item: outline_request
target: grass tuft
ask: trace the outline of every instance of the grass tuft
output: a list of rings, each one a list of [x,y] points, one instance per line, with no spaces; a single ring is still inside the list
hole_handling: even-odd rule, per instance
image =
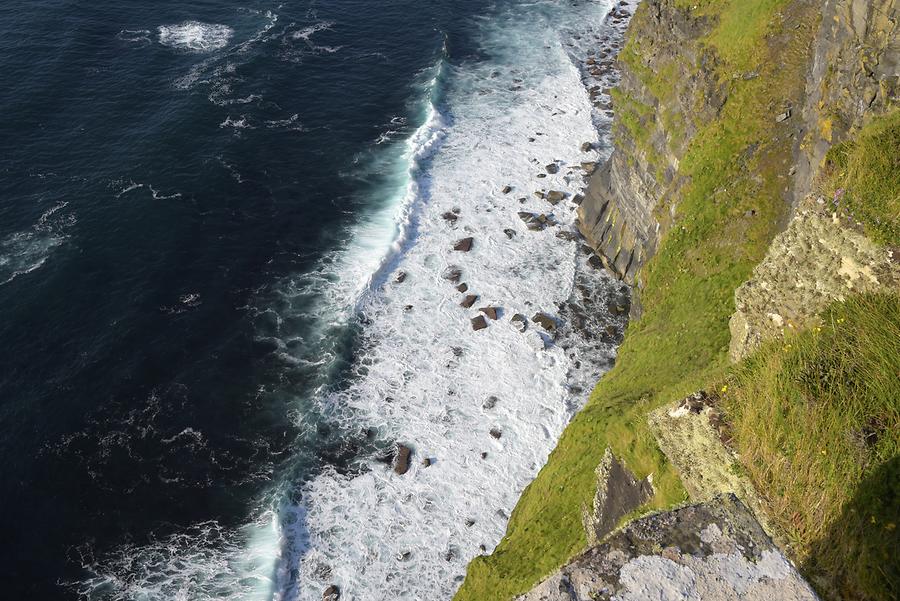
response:
[[[828,309],[823,316],[824,325],[763,347],[735,369],[722,402],[740,461],[759,491],[765,491],[772,521],[787,535],[800,568],[827,599],[895,600],[900,594],[900,557],[896,552],[900,517],[900,295],[883,294],[851,298]]]
[[[900,110],[896,109],[890,113],[877,119],[862,129],[854,139],[831,148],[827,157],[833,172],[826,191],[837,208],[845,207],[851,215],[862,222],[868,236],[878,243],[892,245],[900,245]]]

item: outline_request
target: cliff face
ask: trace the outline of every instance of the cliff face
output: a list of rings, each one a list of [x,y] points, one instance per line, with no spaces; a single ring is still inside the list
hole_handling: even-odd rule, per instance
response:
[[[678,173],[679,163],[699,127],[717,118],[727,98],[727,86],[716,77],[717,56],[702,42],[715,24],[715,18],[697,14],[674,0],[645,0],[631,23],[628,42],[617,60],[622,82],[614,93],[615,119],[614,128],[615,150],[608,161],[592,176],[585,200],[579,211],[579,228],[610,270],[641,289],[640,267],[655,253],[660,239],[673,223],[679,190],[686,182]],[[796,120],[793,180],[787,194],[795,207],[808,193],[830,147],[847,139],[874,116],[882,113],[897,103],[900,51],[897,0],[825,0],[807,75],[805,100],[776,109],[772,117]],[[748,80],[760,76],[756,70],[731,73],[731,78]]]
[[[834,145],[842,142],[873,118],[897,104],[900,87],[900,40],[898,36],[899,13],[896,0],[826,0],[823,7],[821,24],[814,43],[814,52],[806,84],[806,103],[800,108],[804,131],[799,140],[795,165],[797,173],[794,197],[795,205],[811,193],[815,177],[822,166],[827,151]]]
[[[716,81],[712,65],[716,56],[703,48],[699,41],[710,31],[712,20],[678,7],[674,0],[646,0],[635,15],[630,26],[629,40],[616,62],[621,72],[621,84],[613,93],[615,111],[614,130],[615,149],[610,158],[592,178],[579,212],[579,227],[591,246],[597,250],[607,267],[629,283],[637,283],[640,268],[655,251],[661,236],[671,224],[673,205],[668,212],[659,210],[673,199],[684,182],[678,175],[678,164],[688,144],[701,125],[717,116],[726,99],[725,87]],[[648,86],[646,74],[662,75],[661,85]]]
[[[635,564],[614,547],[652,521],[638,520],[603,537],[619,516],[655,509],[661,521],[671,520],[685,500],[704,501],[709,493],[735,492],[765,524],[773,501],[792,503],[776,511],[791,518],[778,524],[791,540],[805,540],[805,550],[828,549],[802,568],[822,592],[834,587],[863,592],[853,598],[881,599],[867,575],[876,563],[855,550],[874,540],[871,557],[893,552],[862,524],[842,529],[852,519],[841,515],[846,500],[859,497],[875,512],[861,482],[881,482],[877,473],[900,447],[895,404],[889,412],[877,404],[897,397],[895,349],[872,343],[869,355],[851,364],[836,341],[849,330],[879,341],[897,303],[900,207],[900,121],[898,109],[898,0],[644,0],[634,15],[617,62],[621,84],[613,91],[615,152],[592,177],[578,214],[581,233],[611,271],[634,286],[633,318],[614,367],[597,386],[585,408],[573,418],[536,480],[525,490],[496,551],[471,563],[457,601],[527,599],[591,599],[636,593],[621,582]],[[737,398],[755,408],[724,428],[659,418],[658,410],[700,389],[735,413]],[[805,333],[803,371],[791,344],[764,344],[813,324],[824,309],[849,317]],[[597,488],[607,446],[620,463],[624,493],[612,498],[614,487]],[[858,296],[875,292],[887,296],[868,302],[881,311],[866,323]],[[652,485],[652,499],[637,510],[627,503],[647,483]],[[853,396],[870,389],[839,386],[875,379],[880,397]],[[778,403],[799,416],[795,423],[765,411]],[[849,167],[873,153],[864,170],[840,167],[845,140]],[[803,399],[832,399],[828,411],[813,412],[814,402],[794,404]],[[865,460],[843,462],[840,477],[833,464],[858,455],[867,443]],[[784,468],[777,481],[764,481],[775,465]],[[756,394],[759,381],[771,387],[771,396]],[[689,561],[664,553],[660,563]],[[761,468],[746,471],[755,451]],[[772,361],[752,363],[765,350]],[[853,419],[840,413],[842,407],[853,407]],[[772,439],[772,450],[753,441]],[[740,437],[745,448],[729,446]],[[749,354],[736,368],[728,364]],[[766,599],[787,598],[773,591]]]

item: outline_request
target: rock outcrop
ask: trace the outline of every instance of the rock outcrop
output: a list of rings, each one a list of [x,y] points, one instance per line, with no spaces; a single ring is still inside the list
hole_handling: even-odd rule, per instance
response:
[[[807,79],[807,98],[800,115],[803,135],[798,137],[794,199],[796,205],[811,192],[815,178],[829,148],[845,140],[874,117],[897,105],[900,92],[900,45],[897,40],[900,33],[900,11],[896,0],[824,0],[821,22],[814,45],[814,56]]]
[[[861,233],[847,226],[836,216],[830,215],[812,199],[808,199],[791,221],[786,231],[776,236],[762,262],[754,269],[752,278],[740,286],[735,293],[736,311],[730,319],[731,340],[729,349],[731,360],[736,362],[747,356],[765,341],[780,338],[787,332],[814,326],[819,314],[832,302],[844,299],[852,293],[875,292],[900,286],[900,264],[891,249],[877,246]]]
[[[671,223],[671,215],[660,214],[659,208],[682,186],[676,175],[680,158],[700,125],[715,118],[725,101],[724,88],[714,77],[707,64],[714,60],[712,54],[704,50],[699,40],[712,26],[708,19],[696,16],[673,0],[645,0],[634,15],[629,31],[630,41],[617,60],[622,82],[614,95],[615,119],[613,127],[615,149],[608,161],[592,174],[585,198],[578,210],[579,226],[588,243],[604,258],[606,266],[629,283],[639,283],[638,270],[655,251],[660,237]],[[644,83],[643,72],[667,75],[666,90],[652,90]]]
[[[597,544],[616,527],[619,520],[645,503],[654,495],[650,477],[638,481],[623,462],[614,456],[611,450],[607,447],[604,456],[596,470],[597,480],[597,490],[594,497],[592,511],[583,508],[583,522],[589,545]]]
[[[741,599],[747,601],[813,601],[817,599],[813,591],[771,541],[744,505],[734,495],[725,495],[708,502],[650,516],[634,521],[599,545],[583,553],[517,601],[675,600],[710,601]]]

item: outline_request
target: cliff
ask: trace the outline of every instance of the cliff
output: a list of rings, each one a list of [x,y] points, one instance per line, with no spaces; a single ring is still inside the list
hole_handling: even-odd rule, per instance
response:
[[[571,422],[537,479],[525,490],[496,551],[472,562],[456,600],[508,600],[532,590],[525,598],[585,599],[619,590],[627,558],[610,573],[604,557],[646,517],[603,539],[611,520],[621,526],[650,511],[661,511],[662,521],[678,507],[724,493],[737,493],[782,551],[825,598],[892,599],[900,590],[898,562],[890,545],[897,524],[900,471],[900,358],[895,341],[900,338],[900,113],[898,109],[898,13],[895,0],[644,0],[635,14],[617,62],[622,82],[613,92],[615,152],[593,176],[578,215],[582,234],[612,272],[633,285],[637,298],[615,368],[599,383],[586,407]],[[611,451],[624,478],[615,488],[596,481]],[[644,482],[653,483],[650,501],[624,508],[623,501],[638,498]],[[611,587],[573,589],[570,574]],[[682,567],[691,562],[671,556],[667,560]]]

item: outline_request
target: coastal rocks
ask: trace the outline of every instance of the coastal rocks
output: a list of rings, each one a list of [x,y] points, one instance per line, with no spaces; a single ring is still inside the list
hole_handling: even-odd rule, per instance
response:
[[[499,307],[487,306],[489,307],[483,307],[479,309],[482,312],[491,320],[497,320],[499,315]]]
[[[462,283],[457,286],[456,287],[457,291],[461,293],[464,293],[468,291],[468,286],[466,283]]]
[[[473,237],[468,237],[457,241],[454,245],[453,250],[463,252],[468,252],[472,249],[473,245]]]
[[[516,231],[513,229],[509,228],[505,228],[503,231],[505,235],[506,235],[508,239],[513,239],[516,235]]]
[[[482,405],[483,409],[488,411],[494,409],[499,401],[499,399],[495,396],[490,396],[485,399]]]
[[[502,435],[502,432],[497,428],[491,428],[489,432],[490,436],[494,438],[495,439],[500,439]]]
[[[619,520],[648,501],[654,494],[651,482],[649,477],[638,481],[625,464],[613,455],[611,449],[607,447],[603,457],[595,472],[597,479],[597,488],[591,513],[586,508],[582,508],[582,518],[589,545],[596,545],[610,532],[615,528]]]
[[[889,249],[877,246],[862,234],[845,225],[837,218],[828,214],[810,198],[804,202],[786,230],[775,237],[765,257],[754,269],[750,279],[736,289],[735,296],[736,311],[730,319],[731,340],[729,350],[730,358],[736,362],[745,357],[765,341],[782,338],[786,333],[818,324],[818,315],[831,303],[855,293],[876,292],[900,287],[900,266]]]
[[[559,165],[555,163],[550,163],[545,166],[545,170],[546,170],[548,174],[557,174],[559,171]]]
[[[724,495],[708,502],[655,514],[636,520],[611,536],[602,544],[590,548],[516,601],[585,601],[591,599],[614,599],[618,601],[635,601],[648,599],[722,601],[737,599],[748,601],[818,601],[815,593],[767,536],[748,509],[733,495]]]
[[[527,319],[524,315],[520,314],[515,314],[511,319],[512,325],[521,332],[525,332],[527,329]]]
[[[502,192],[504,194],[508,194],[513,190],[512,186],[508,185],[507,185],[503,187]]]
[[[531,321],[536,323],[542,326],[546,331],[550,332],[554,332],[557,328],[557,323],[555,319],[549,315],[542,312],[538,312],[532,317]]]
[[[395,473],[399,475],[405,475],[409,469],[412,451],[409,447],[398,443],[396,451],[393,459],[392,466]]]
[[[580,165],[585,174],[585,175],[589,176],[593,174],[597,167],[597,162],[582,162]]]
[[[582,153],[590,152],[593,148],[593,143],[589,142],[585,142],[581,145],[580,149]],[[593,59],[588,59],[588,64],[593,64]]]
[[[458,284],[461,278],[462,272],[460,268],[456,266],[452,265],[446,268],[442,273],[441,277],[455,284]]]
[[[338,586],[334,585],[331,585],[324,589],[322,599],[324,601],[339,601],[340,597],[340,590]]]
[[[488,324],[483,315],[479,315],[471,319],[471,323],[473,331],[478,331],[487,328]]]
[[[472,307],[477,300],[479,295],[470,294],[465,296],[463,300],[459,305],[467,309]]]
[[[545,199],[553,205],[555,206],[564,199],[566,195],[563,191],[551,190],[546,194]]]
[[[407,272],[401,271],[396,275],[395,282],[399,284],[404,282],[408,276]]]
[[[446,221],[450,223],[451,225],[455,224],[458,219],[458,214],[449,211],[442,214],[442,218]]]

